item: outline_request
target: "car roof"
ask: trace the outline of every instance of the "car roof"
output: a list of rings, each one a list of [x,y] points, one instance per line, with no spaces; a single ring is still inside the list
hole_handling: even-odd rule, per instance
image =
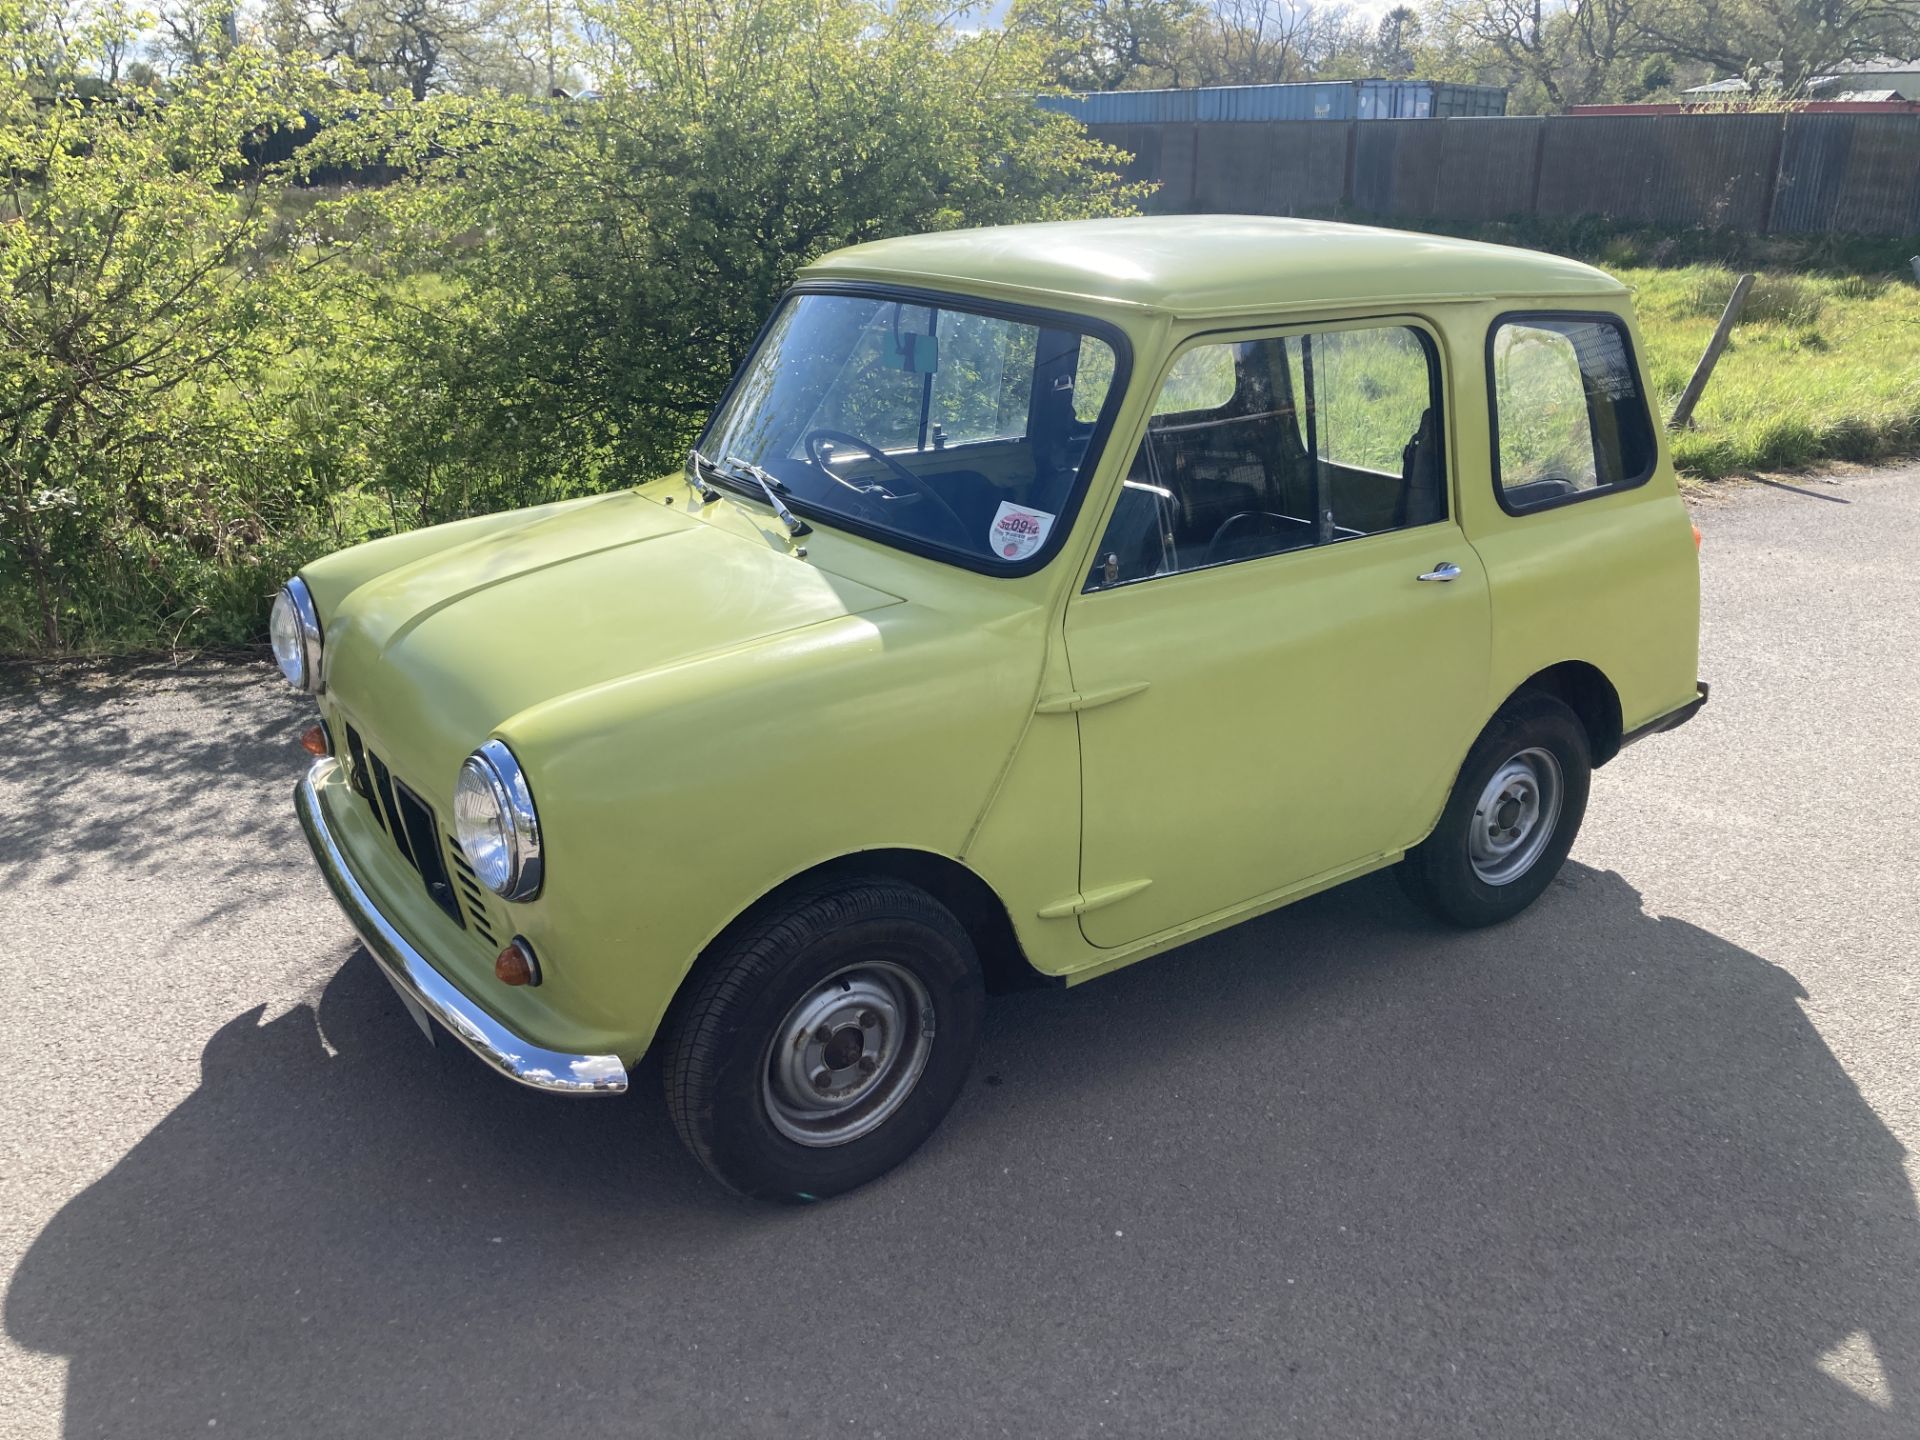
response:
[[[1466,240],[1328,221],[1233,215],[1189,215],[1069,221],[946,231],[870,242],[833,252],[802,269],[801,280],[866,280],[1085,300],[1162,311],[1177,317],[1203,317],[1287,308],[1436,299],[1620,295],[1624,286],[1592,266],[1539,252]]]

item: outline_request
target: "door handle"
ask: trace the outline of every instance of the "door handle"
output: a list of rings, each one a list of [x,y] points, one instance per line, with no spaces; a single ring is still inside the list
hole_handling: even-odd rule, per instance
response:
[[[1449,562],[1441,562],[1433,570],[1419,575],[1417,579],[1423,582],[1451,582],[1462,574],[1459,565]]]

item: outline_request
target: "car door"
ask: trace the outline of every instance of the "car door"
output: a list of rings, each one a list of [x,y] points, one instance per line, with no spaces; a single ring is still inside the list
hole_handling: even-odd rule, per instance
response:
[[[1080,734],[1084,792],[1080,925],[1092,945],[1118,947],[1337,874],[1417,839],[1438,812],[1462,756],[1484,720],[1489,641],[1486,579],[1449,503],[1440,348],[1434,332],[1416,320],[1387,319],[1263,333],[1199,337],[1182,348],[1168,371],[1082,591],[1066,607],[1065,636]]]

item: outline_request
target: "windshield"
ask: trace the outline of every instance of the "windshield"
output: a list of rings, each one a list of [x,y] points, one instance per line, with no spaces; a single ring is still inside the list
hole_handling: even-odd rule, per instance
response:
[[[1115,373],[1115,348],[1098,336],[947,303],[841,294],[801,293],[787,297],[700,444],[698,454],[714,464],[704,475],[758,495],[746,467],[758,467],[796,511],[875,533],[894,543],[931,547],[982,569],[1014,571],[1040,563],[1076,492]]]

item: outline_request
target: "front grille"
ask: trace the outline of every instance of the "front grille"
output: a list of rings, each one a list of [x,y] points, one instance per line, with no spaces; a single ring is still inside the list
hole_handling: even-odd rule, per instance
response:
[[[360,733],[349,723],[345,727],[350,763],[349,786],[367,801],[376,820],[402,856],[419,875],[428,894],[456,925],[466,928],[467,921],[444,860],[440,834],[431,808],[401,780],[394,776],[379,756],[366,747]],[[449,840],[449,850],[463,869],[466,863]],[[484,936],[492,944],[491,931]]]
[[[361,738],[356,729],[349,724],[345,726],[350,762],[348,775],[350,788],[369,802],[373,816],[384,831],[388,827],[380,805],[376,800],[370,780],[370,768]]]
[[[447,853],[452,860],[456,887],[469,926],[490,948],[499,944],[488,916],[482,888],[455,838],[449,834],[447,838]]]

